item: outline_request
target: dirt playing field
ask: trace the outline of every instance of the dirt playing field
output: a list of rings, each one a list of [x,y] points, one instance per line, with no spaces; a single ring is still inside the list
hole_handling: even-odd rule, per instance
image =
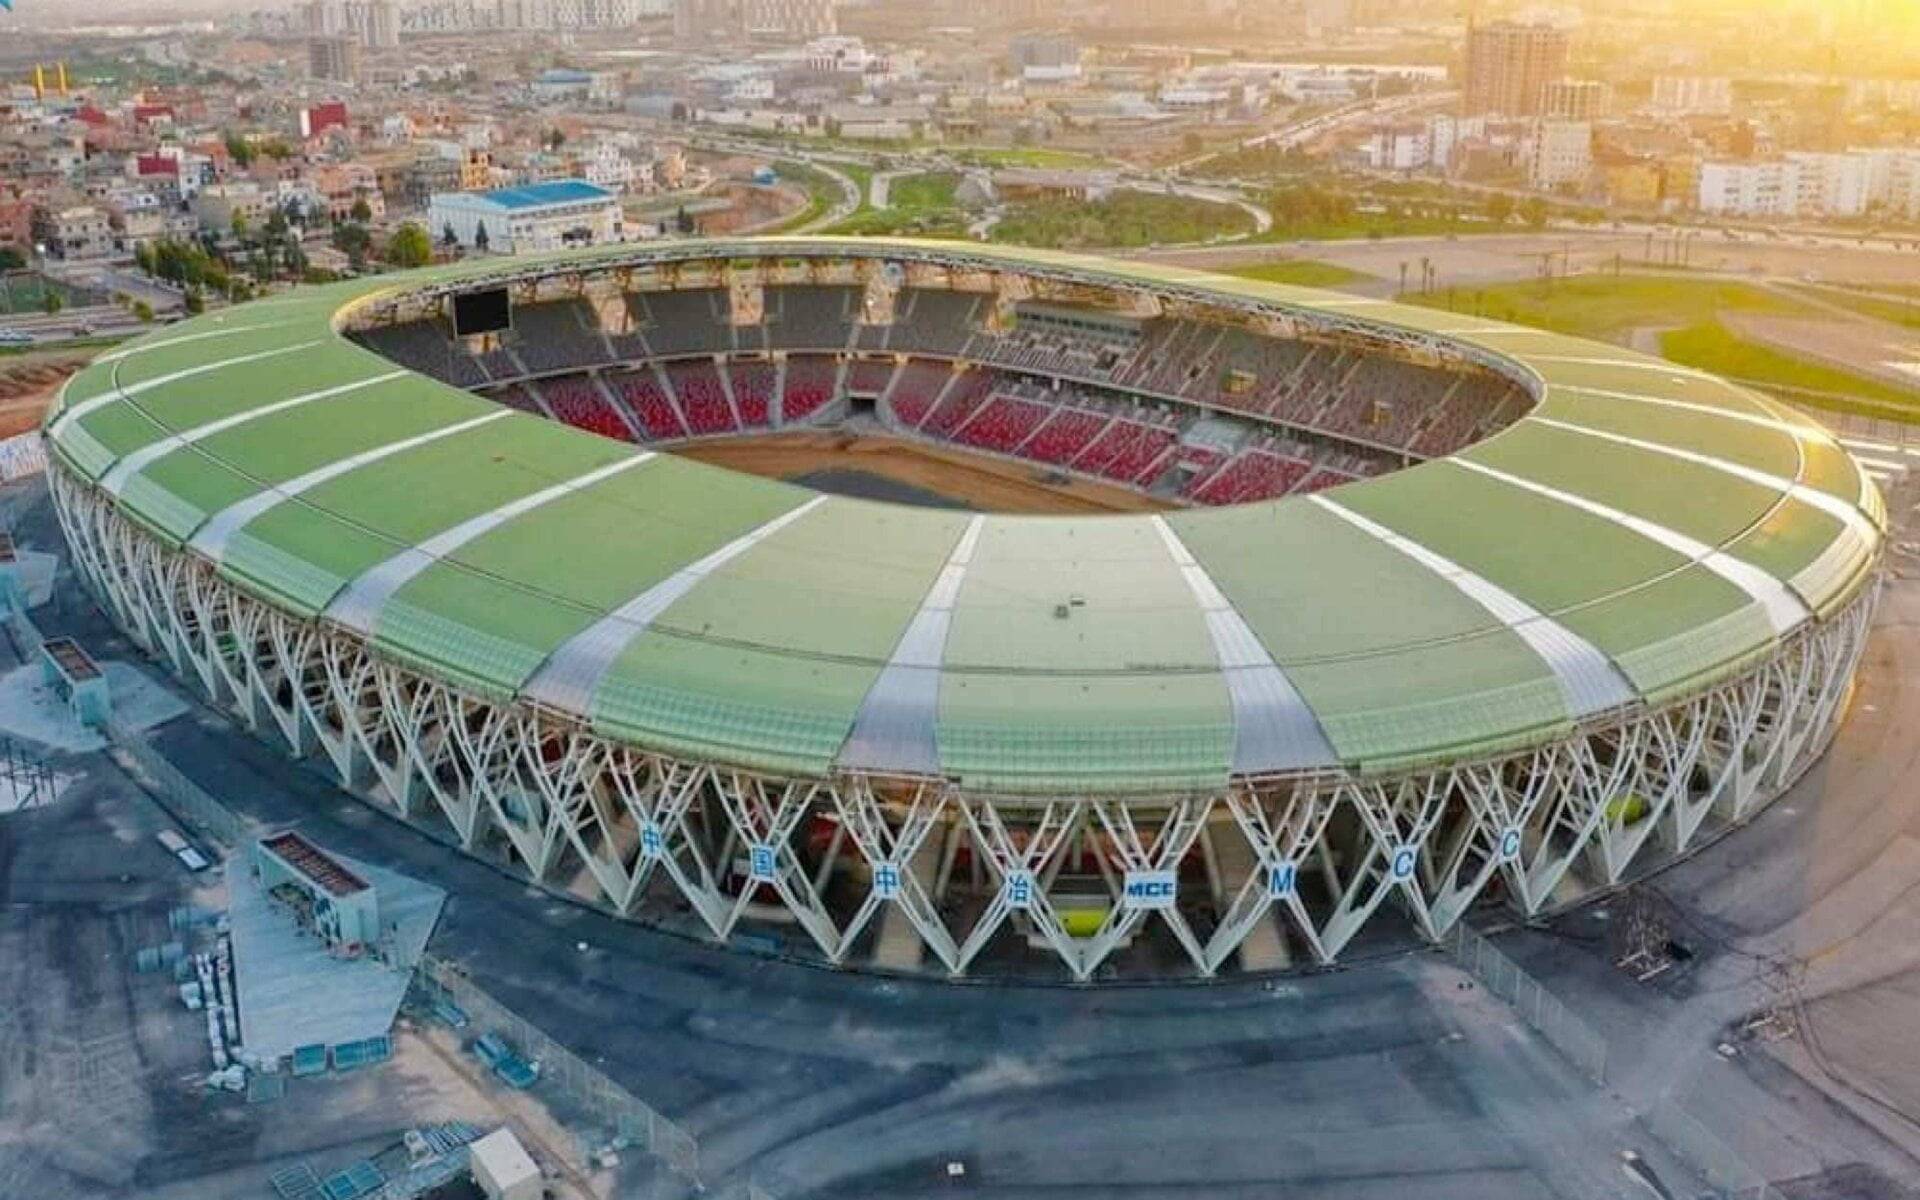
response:
[[[823,472],[861,472],[944,497],[978,511],[1022,514],[1064,514],[1163,511],[1170,505],[1120,487],[1103,485],[1049,471],[1044,468],[877,434],[834,432],[806,432],[695,444],[675,452],[698,461],[786,481]]]

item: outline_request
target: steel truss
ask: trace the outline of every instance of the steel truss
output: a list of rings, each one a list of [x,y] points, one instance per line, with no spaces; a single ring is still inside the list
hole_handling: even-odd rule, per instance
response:
[[[1262,928],[1279,935],[1281,958],[1331,963],[1390,900],[1422,938],[1439,941],[1491,887],[1524,916],[1561,906],[1689,850],[1711,831],[1744,821],[1800,777],[1830,741],[1867,639],[1878,583],[1729,681],[1522,753],[1389,776],[1237,779],[1219,795],[1004,797],[966,793],[948,781],[843,775],[821,780],[782,779],[664,756],[597,736],[573,720],[503,697],[465,693],[373,653],[356,634],[288,616],[224,582],[205,562],[154,540],[57,465],[48,473],[57,513],[80,572],[120,626],[143,648],[255,732],[301,756],[322,755],[348,790],[455,840],[466,852],[515,865],[535,882],[633,918],[684,906],[719,941],[735,936],[743,920],[796,928],[827,962],[896,965],[902,938],[957,976],[989,953],[1051,952],[1074,980],[1094,979],[1158,918],[1169,937],[1127,970],[1214,975]],[[1132,903],[1129,880],[1177,878],[1178,901],[1158,906]],[[1088,879],[1105,907],[1096,929],[1071,929],[1064,904],[1085,901]]]

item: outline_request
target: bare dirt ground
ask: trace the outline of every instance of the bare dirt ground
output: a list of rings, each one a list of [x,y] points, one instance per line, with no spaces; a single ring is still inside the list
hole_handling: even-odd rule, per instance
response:
[[[698,461],[772,478],[791,479],[821,471],[848,470],[864,472],[944,496],[981,511],[1027,514],[1067,514],[1162,511],[1171,506],[1121,487],[1104,485],[1034,467],[881,435],[834,432],[809,432],[691,445],[675,452]]]
[[[14,359],[0,358],[0,438],[9,437],[37,427],[44,411],[63,381],[86,363],[84,357],[30,354]]]

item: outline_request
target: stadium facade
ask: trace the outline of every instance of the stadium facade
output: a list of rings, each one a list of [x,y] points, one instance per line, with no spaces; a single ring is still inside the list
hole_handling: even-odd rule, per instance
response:
[[[54,501],[80,571],[129,636],[257,733],[326,760],[350,790],[541,882],[634,918],[764,939],[831,963],[951,972],[1190,975],[1334,960],[1373,932],[1439,938],[1479,901],[1537,915],[1662,864],[1779,796],[1824,750],[1843,713],[1876,599],[1886,513],[1870,480],[1822,428],[1746,388],[1625,350],[1437,310],[1061,254],[907,241],[802,238],[670,243],[481,262],[300,291],[175,326],[108,353],[70,381],[46,424]],[[1022,517],[878,504],[708,467],[633,443],[814,425],[854,413],[910,436],[940,436],[1038,460],[1062,477],[1091,471],[1193,506],[1134,516]],[[449,338],[452,299],[505,288],[519,331]]]

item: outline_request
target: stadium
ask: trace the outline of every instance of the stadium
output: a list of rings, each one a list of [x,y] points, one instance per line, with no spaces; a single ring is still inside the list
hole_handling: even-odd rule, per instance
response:
[[[1536,917],[1650,871],[1755,814],[1818,759],[1843,715],[1877,592],[1886,512],[1864,473],[1819,425],[1745,388],[1627,350],[1434,309],[1073,255],[931,242],[782,238],[663,242],[461,264],[295,291],[166,329],[107,353],[70,381],[46,421],[55,505],[81,575],[132,640],[257,734],[327,763],[348,790],[478,857],[626,917],[832,965],[951,975],[1150,980],[1281,969],[1442,937],[1476,904]],[[1020,491],[1019,512],[967,500],[940,465]],[[915,467],[916,489],[842,468],[854,446]],[[763,475],[711,465],[774,443],[796,450]]]

